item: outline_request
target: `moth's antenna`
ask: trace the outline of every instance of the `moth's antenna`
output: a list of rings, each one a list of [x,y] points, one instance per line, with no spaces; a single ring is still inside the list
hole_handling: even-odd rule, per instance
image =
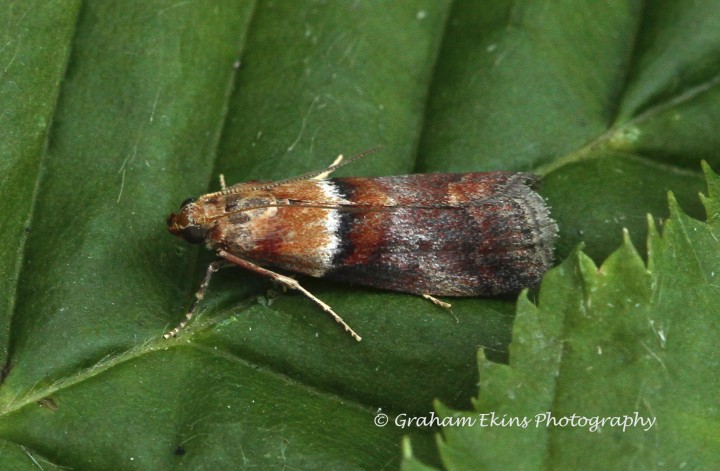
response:
[[[324,169],[310,172],[294,177],[288,179],[270,183],[262,186],[253,187],[252,190],[267,190],[282,185],[293,182],[305,180],[313,178],[324,173],[329,173],[335,170],[383,149],[383,146],[379,146],[360,153],[348,159],[328,167]]]

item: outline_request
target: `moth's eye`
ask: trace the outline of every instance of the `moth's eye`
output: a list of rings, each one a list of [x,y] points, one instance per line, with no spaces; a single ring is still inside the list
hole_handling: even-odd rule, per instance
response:
[[[183,238],[188,242],[193,244],[197,244],[203,242],[205,238],[206,232],[204,228],[197,226],[189,226],[183,229],[182,234]]]
[[[196,198],[188,198],[181,203],[180,208],[181,209],[182,209],[186,206],[196,201]]]

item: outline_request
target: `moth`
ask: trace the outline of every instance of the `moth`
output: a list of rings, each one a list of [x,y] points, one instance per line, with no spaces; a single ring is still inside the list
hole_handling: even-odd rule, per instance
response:
[[[170,215],[167,221],[168,231],[192,244],[203,244],[218,255],[218,260],[210,264],[193,302],[181,324],[166,334],[166,338],[174,336],[186,325],[206,291],[212,276],[223,264],[235,265],[276,281],[288,288],[300,291],[324,310],[356,340],[362,339],[331,307],[302,287],[298,281],[275,270],[424,296],[440,305],[451,306],[433,297],[484,296],[515,292],[537,285],[543,273],[552,266],[554,247],[558,229],[543,198],[534,189],[540,178],[530,173],[498,172],[418,174],[381,177],[328,178],[331,172],[370,153],[373,149],[342,162],[342,155],[326,169],[275,182],[248,182],[226,187],[221,176],[221,190],[182,202],[178,212]]]

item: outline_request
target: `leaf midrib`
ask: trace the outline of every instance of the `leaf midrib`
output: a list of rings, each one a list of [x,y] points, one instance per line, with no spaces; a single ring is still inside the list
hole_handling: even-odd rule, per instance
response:
[[[552,162],[540,166],[533,171],[542,175],[548,174],[570,164],[582,161],[598,159],[602,154],[595,151],[604,147],[616,136],[621,133],[645,122],[662,112],[675,106],[681,105],[711,90],[720,84],[720,72],[707,80],[698,84],[667,100],[651,107],[641,114],[621,125],[611,125],[606,132],[595,138],[577,150],[560,157]],[[653,162],[651,159],[635,155],[645,161]],[[612,151],[621,151],[619,148]],[[692,173],[697,175],[697,171]]]
[[[210,347],[190,341],[174,340],[166,340],[161,336],[132,348],[115,356],[101,360],[96,364],[61,379],[46,387],[33,391],[26,395],[19,402],[14,400],[0,408],[0,417],[17,411],[26,406],[33,404],[56,393],[98,376],[115,367],[150,354],[176,348],[188,348],[248,367],[284,381],[291,381],[298,386],[315,395],[322,396],[346,406],[371,414],[374,409],[369,405],[312,386],[304,382],[299,382],[271,368],[259,365],[255,362],[250,362],[243,358],[228,351],[214,347]]]

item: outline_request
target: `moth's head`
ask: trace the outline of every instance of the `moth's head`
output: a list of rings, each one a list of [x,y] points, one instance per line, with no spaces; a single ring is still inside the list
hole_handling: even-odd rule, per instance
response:
[[[208,231],[206,226],[198,222],[199,208],[195,203],[196,199],[190,198],[181,203],[179,213],[173,213],[168,217],[167,222],[168,231],[174,235],[183,238],[188,242],[194,244],[198,244],[204,241]]]

